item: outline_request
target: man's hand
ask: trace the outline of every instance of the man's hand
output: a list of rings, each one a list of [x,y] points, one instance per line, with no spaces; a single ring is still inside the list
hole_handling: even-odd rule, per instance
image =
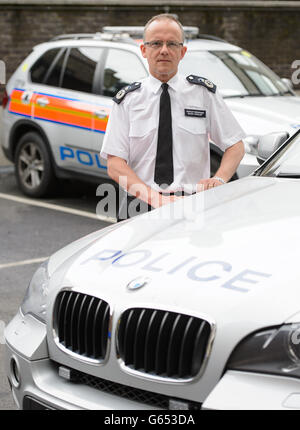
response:
[[[171,196],[163,195],[147,186],[135,173],[127,164],[125,160],[119,157],[115,156],[108,155],[108,160],[107,164],[108,170],[108,175],[115,181],[124,189],[132,195],[149,204],[154,208],[157,208],[164,205],[169,204],[183,197],[180,196],[173,195]]]
[[[160,194],[161,193],[153,192],[153,195],[151,201],[151,206],[154,208],[158,208],[165,205],[169,204],[176,201],[177,200],[181,199],[183,196],[179,196],[173,195],[169,196]]]
[[[199,192],[207,190],[218,186],[223,185],[221,181],[215,178],[211,178],[207,179],[201,179],[197,185],[197,192]]]
[[[206,190],[222,185],[222,181],[218,181],[217,177],[222,178],[224,182],[228,182],[231,178],[235,172],[239,164],[245,153],[243,141],[240,141],[226,149],[223,155],[219,168],[215,174],[215,177],[207,179],[201,179],[197,185],[197,192],[205,191]]]

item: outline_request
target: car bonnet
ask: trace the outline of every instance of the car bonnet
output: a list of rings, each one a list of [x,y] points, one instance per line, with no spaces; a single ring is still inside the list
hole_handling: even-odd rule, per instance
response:
[[[65,265],[63,278],[52,287],[57,292],[62,288],[70,288],[105,299],[113,306],[121,308],[132,306],[158,307],[198,315],[222,324],[241,324],[248,331],[267,325],[280,324],[291,315],[299,311],[300,296],[299,281],[300,205],[295,196],[299,195],[300,181],[271,178],[249,177],[180,201],[174,204],[178,210],[177,216],[170,220],[164,213],[166,207],[138,217],[132,221],[118,224],[115,228],[74,255]]]

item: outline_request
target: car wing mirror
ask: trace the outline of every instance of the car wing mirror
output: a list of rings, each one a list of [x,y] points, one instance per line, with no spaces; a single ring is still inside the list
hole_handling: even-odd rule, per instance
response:
[[[291,93],[292,92],[295,96],[296,94],[294,90],[294,88],[292,80],[288,78],[281,78],[281,80]]]
[[[261,164],[273,154],[289,137],[289,133],[287,132],[275,132],[260,137],[258,143],[258,155],[257,159],[259,163],[260,164]]]

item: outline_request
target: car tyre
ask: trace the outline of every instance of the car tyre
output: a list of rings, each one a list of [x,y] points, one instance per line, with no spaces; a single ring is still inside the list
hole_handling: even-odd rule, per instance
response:
[[[20,138],[16,148],[15,159],[15,172],[18,184],[24,194],[33,197],[41,197],[49,193],[54,187],[56,180],[51,163],[51,159],[48,148],[43,138],[37,132],[28,132]]]

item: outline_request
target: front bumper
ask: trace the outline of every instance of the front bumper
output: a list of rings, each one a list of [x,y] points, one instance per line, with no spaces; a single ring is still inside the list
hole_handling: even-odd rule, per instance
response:
[[[18,313],[5,330],[6,345],[5,369],[12,388],[12,394],[19,409],[29,409],[106,410],[159,410],[168,408],[150,405],[143,402],[140,397],[135,397],[136,401],[118,394],[115,387],[120,384],[112,383],[112,388],[102,390],[101,384],[94,384],[95,378],[91,375],[86,375],[86,378],[74,382],[60,376],[58,370],[59,365],[49,358],[45,325],[29,315],[25,317]],[[300,409],[300,379],[234,371],[227,371],[206,398],[201,409],[248,409],[252,410],[263,409]],[[148,382],[145,378],[143,385],[146,395],[151,395]],[[92,384],[85,383],[90,377]],[[101,380],[109,385],[110,381]]]
[[[15,401],[19,409],[24,409],[24,398],[26,403],[29,398],[39,402],[46,407],[50,409],[83,410],[105,410],[116,409],[120,410],[129,409],[133,410],[138,409],[151,410],[160,408],[151,407],[113,395],[106,393],[80,383],[72,382],[66,380],[58,375],[58,370],[56,364],[49,359],[36,360],[32,361],[26,359],[14,350],[7,343],[6,348],[6,371],[12,386],[12,393]],[[11,363],[16,361],[19,372],[19,385],[17,386]]]

